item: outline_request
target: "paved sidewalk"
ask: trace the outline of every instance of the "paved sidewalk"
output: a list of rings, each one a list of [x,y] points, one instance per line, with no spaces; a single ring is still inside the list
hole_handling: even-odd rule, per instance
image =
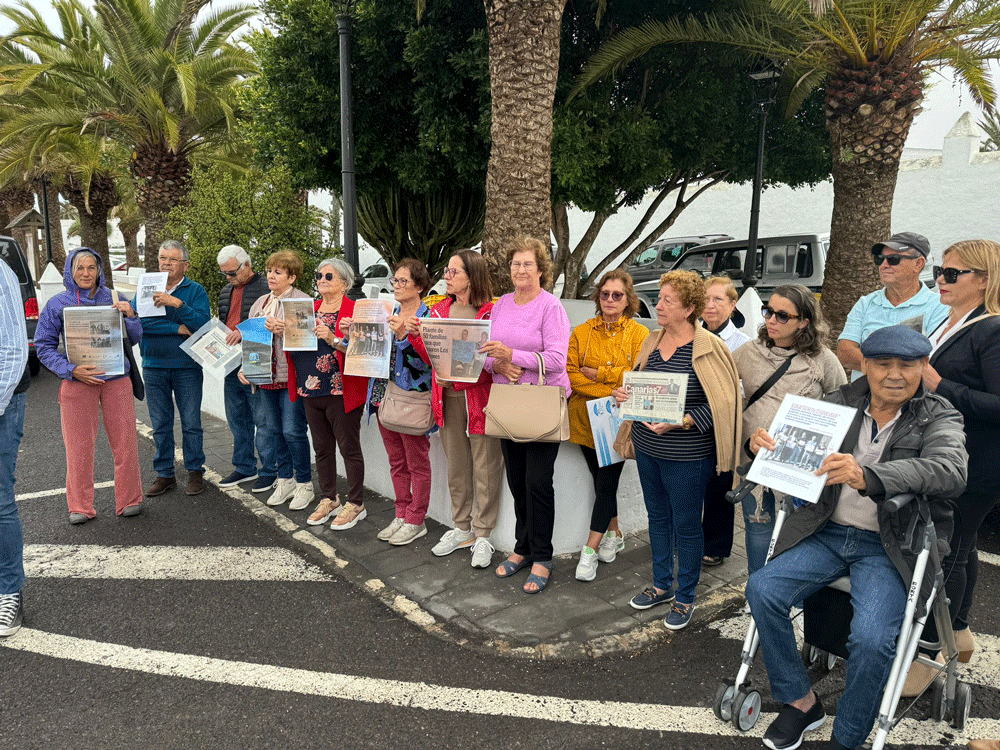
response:
[[[472,569],[470,552],[463,549],[443,558],[434,556],[430,550],[448,528],[428,517],[428,534],[407,546],[394,547],[375,537],[394,517],[392,501],[366,489],[364,497],[369,517],[350,530],[336,533],[326,526],[309,526],[304,522],[314,507],[293,513],[284,506],[272,510],[263,505],[266,496],[238,493],[243,503],[290,534],[293,543],[311,554],[332,548],[341,559],[340,572],[403,614],[410,614],[414,603],[435,618],[410,616],[411,621],[457,640],[517,654],[552,657],[579,657],[633,650],[675,636],[661,624],[669,608],[662,606],[641,612],[631,608],[627,602],[652,580],[648,533],[626,537],[626,548],[613,563],[599,565],[596,581],[585,583],[574,579],[577,555],[556,557],[551,582],[542,594],[531,596],[520,590],[527,573],[522,572],[509,579],[497,579],[492,570],[504,557],[498,549],[491,568]],[[714,616],[722,608],[741,601],[746,569],[741,515],[738,511],[733,555],[721,566],[702,569],[692,627]],[[231,472],[231,434],[226,423],[203,413],[204,441],[207,467],[224,477]],[[137,402],[137,418],[148,426],[149,420],[145,402]],[[177,445],[181,446],[179,419],[176,425]],[[319,544],[309,542],[302,532],[313,535]],[[346,496],[346,483],[341,477],[341,496]]]

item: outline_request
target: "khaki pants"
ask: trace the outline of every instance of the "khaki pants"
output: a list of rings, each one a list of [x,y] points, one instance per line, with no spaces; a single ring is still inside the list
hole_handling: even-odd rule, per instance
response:
[[[454,525],[467,532],[471,526],[477,537],[489,537],[497,521],[503,469],[503,459],[499,439],[467,433],[468,418],[466,394],[449,387],[444,390],[442,441],[448,464],[448,479]]]

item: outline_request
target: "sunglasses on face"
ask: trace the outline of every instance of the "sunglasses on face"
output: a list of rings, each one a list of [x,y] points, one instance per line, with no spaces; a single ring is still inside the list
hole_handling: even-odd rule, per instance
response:
[[[444,278],[449,279],[463,272],[463,269],[455,268],[446,268],[443,273]]]
[[[761,307],[761,313],[766,320],[770,320],[773,315],[779,324],[784,324],[792,320],[799,320],[803,316],[793,315],[783,311],[776,311],[772,308],[766,305]]]
[[[240,271],[228,271],[220,270],[222,275],[227,278],[236,278],[239,272]]]
[[[883,262],[887,262],[891,266],[898,266],[903,259],[915,259],[920,256],[911,255],[891,254],[873,253],[873,259],[876,266],[881,266]]]
[[[949,267],[933,266],[933,276],[936,281],[941,276],[945,282],[949,284],[955,284],[961,275],[973,273],[974,269],[960,269]]]
[[[315,281],[325,280],[329,282],[334,280],[336,276],[333,272],[321,273],[317,272],[315,275]]]
[[[600,299],[604,301],[611,300],[617,302],[621,301],[624,296],[624,292],[618,291],[605,291],[600,291]]]

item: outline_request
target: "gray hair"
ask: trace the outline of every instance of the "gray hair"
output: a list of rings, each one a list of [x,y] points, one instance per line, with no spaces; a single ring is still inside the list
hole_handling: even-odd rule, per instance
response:
[[[355,273],[352,267],[344,260],[337,258],[327,258],[320,261],[316,268],[317,272],[326,266],[331,267],[336,274],[341,278],[348,289],[354,286]]]
[[[227,245],[220,250],[217,256],[217,264],[221,266],[231,260],[236,260],[240,266],[251,263],[250,255],[240,245]]]
[[[159,251],[165,250],[180,250],[182,254],[182,262],[189,262],[189,252],[182,243],[176,240],[166,240],[160,244]]]
[[[84,256],[89,256],[93,258],[100,272],[102,266],[102,262],[97,253],[89,248],[80,248],[73,256],[71,264],[71,275],[75,275],[80,261]]]

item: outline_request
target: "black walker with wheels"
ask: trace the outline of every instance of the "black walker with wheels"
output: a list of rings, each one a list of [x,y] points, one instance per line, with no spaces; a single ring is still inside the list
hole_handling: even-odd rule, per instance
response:
[[[908,670],[914,658],[938,672],[930,686],[933,718],[938,721],[946,720],[961,732],[968,719],[971,701],[971,686],[957,680],[957,651],[946,597],[941,561],[945,553],[940,549],[928,503],[922,497],[911,495],[895,496],[884,501],[883,506],[893,514],[913,502],[918,505],[904,536],[903,547],[917,556],[902,625],[896,644],[896,653],[880,706],[872,750],[882,750],[888,735],[912,704],[897,716],[897,710]],[[805,638],[802,654],[808,666],[822,661],[831,670],[838,657],[848,658],[846,647],[852,613],[849,578],[844,577],[805,599],[802,613]],[[732,723],[738,731],[750,731],[759,719],[761,704],[760,692],[752,688],[748,678],[760,641],[752,616],[742,650],[742,662],[735,680],[722,682],[716,693],[713,710],[720,721]],[[784,522],[792,509],[791,499],[786,496],[780,502],[768,552],[769,561]],[[745,479],[726,496],[729,501],[738,505],[757,485]],[[927,617],[933,613],[941,642],[931,643],[920,640]],[[946,660],[943,665],[917,652],[918,647],[941,651]],[[929,580],[931,588],[924,607],[918,612],[921,581]]]

